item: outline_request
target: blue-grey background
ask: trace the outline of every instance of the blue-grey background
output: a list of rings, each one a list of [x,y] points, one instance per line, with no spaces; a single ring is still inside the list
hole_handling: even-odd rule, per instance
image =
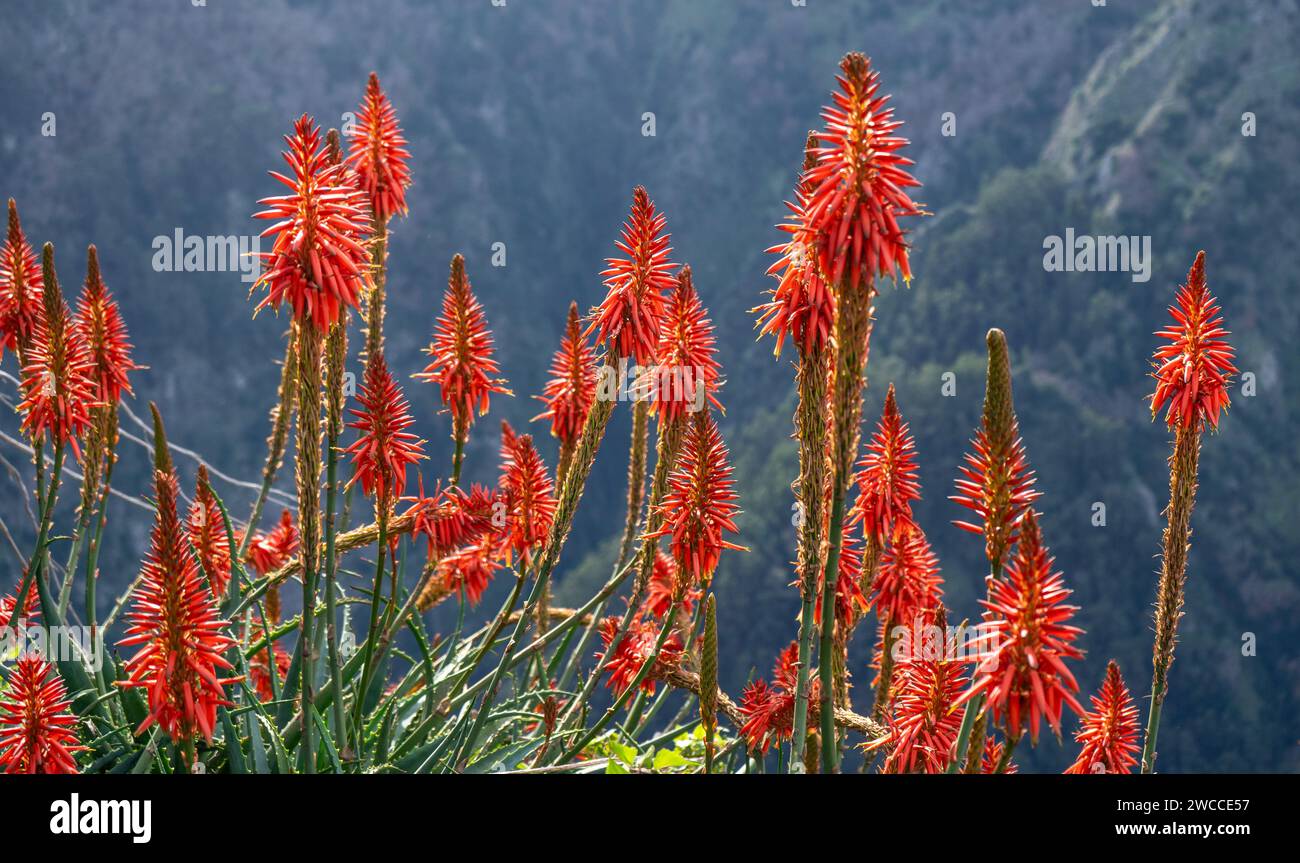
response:
[[[1166,484],[1167,433],[1149,420],[1147,363],[1176,285],[1202,247],[1244,371],[1255,373],[1257,395],[1239,398],[1203,452],[1185,616],[1160,740],[1162,771],[1293,771],[1299,766],[1295,716],[1300,700],[1297,479],[1296,217],[1300,20],[1294,0],[1165,0],[1161,2],[876,0],[600,2],[303,2],[279,0],[4,2],[0,45],[0,195],[17,198],[32,243],[55,242],[61,280],[71,294],[83,276],[85,244],[95,242],[136,344],[135,413],[157,400],[174,439],[232,477],[258,478],[286,320],[252,314],[245,283],[228,273],[158,273],[151,266],[155,236],[252,234],[256,198],[275,193],[281,136],[300,112],[337,127],[375,69],[395,104],[414,155],[409,217],[393,224],[387,338],[390,363],[403,375],[419,370],[452,253],[464,252],[517,398],[497,400],[468,448],[469,477],[494,481],[498,419],[527,425],[572,298],[586,309],[602,296],[598,272],[639,182],[667,214],[677,261],[688,262],[717,323],[727,376],[725,434],[733,451],[745,512],[739,523],[750,554],[728,553],[717,576],[724,684],[734,695],[794,637],[798,598],[792,587],[793,367],[751,334],[755,306],[802,150],[845,50],[869,53],[893,95],[931,216],[915,232],[913,288],[883,291],[873,343],[865,415],[874,418],[890,381],[917,436],[925,498],[917,514],[939,552],[954,617],[976,617],[983,583],[980,541],[947,525],[960,511],[945,499],[981,408],[984,330],[1000,325],[1010,338],[1021,427],[1042,488],[1045,534],[1078,602],[1088,655],[1079,679],[1091,691],[1113,656],[1144,705],[1150,679],[1151,613]],[[578,601],[606,576],[622,518],[628,419],[621,410],[606,439],[561,567],[559,601]],[[1071,227],[1081,233],[1152,236],[1152,280],[1135,284],[1126,273],[1045,273],[1042,240]],[[147,512],[117,501],[102,570],[104,602],[134,576],[146,543]],[[430,386],[406,385],[431,455],[430,478],[445,470],[451,447]],[[0,476],[0,512],[21,547],[32,539],[17,485]],[[1060,770],[1077,751],[1050,739],[1018,758],[1025,769]],[[126,493],[144,493],[145,451],[127,441],[117,483]],[[852,668],[865,700],[867,634],[858,634]],[[17,580],[16,555],[0,547],[0,590]],[[247,512],[248,490],[222,484],[235,513]],[[489,265],[495,242],[506,243],[507,267]],[[1106,527],[1092,526],[1093,502],[1106,503]],[[642,136],[643,112],[655,112],[657,135]],[[25,470],[21,452],[0,442],[4,458]],[[956,397],[941,395],[943,373],[955,373]],[[56,115],[56,135],[40,134],[45,112]],[[1254,633],[1257,655],[1242,656],[1245,634]],[[955,115],[956,135],[942,135],[944,113]],[[1257,133],[1243,136],[1244,113],[1254,114]]]

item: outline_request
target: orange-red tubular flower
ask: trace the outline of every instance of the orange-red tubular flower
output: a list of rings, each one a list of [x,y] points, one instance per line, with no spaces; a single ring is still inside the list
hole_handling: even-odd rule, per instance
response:
[[[107,405],[118,404],[122,392],[132,393],[127,372],[142,368],[131,361],[130,352],[132,347],[118,306],[101,277],[96,248],[92,244],[88,251],[88,272],[72,325],[89,351],[90,375],[94,383],[96,400]]]
[[[1228,333],[1219,314],[1220,308],[1206,286],[1203,251],[1198,254],[1176,299],[1176,304],[1168,308],[1175,323],[1155,334],[1170,341],[1155,350],[1152,376],[1158,381],[1151,399],[1153,419],[1163,406],[1168,405],[1164,422],[1171,427],[1217,428],[1220,414],[1230,403],[1227,390],[1231,375],[1238,371],[1232,363],[1233,349],[1224,338]]]
[[[419,495],[404,499],[412,502],[407,514],[413,515],[413,533],[426,538],[429,545],[429,557],[434,560],[444,557],[460,547],[476,542],[492,529],[493,508],[498,501],[497,495],[476,483],[466,492],[455,486],[435,490],[431,496],[425,496],[421,477]]]
[[[817,235],[808,225],[808,196],[810,189],[801,181],[796,203],[785,202],[792,214],[777,228],[790,235],[788,241],[771,247],[765,251],[781,256],[768,268],[767,274],[776,277],[779,285],[770,291],[772,300],[751,310],[760,316],[756,324],[762,334],[776,337],[774,353],[779,356],[785,337],[789,335],[799,351],[806,355],[828,344],[834,323],[835,309],[834,293],[828,288],[818,264]]]
[[[748,550],[724,539],[724,533],[737,533],[734,518],[739,509],[726,446],[708,410],[703,410],[695,415],[684,436],[677,464],[668,479],[668,490],[660,507],[663,519],[662,527],[651,536],[670,536],[670,550],[677,565],[680,594],[689,586],[706,586],[714,573],[723,549]]]
[[[25,398],[17,407],[23,415],[22,428],[33,440],[47,434],[52,442],[70,445],[76,457],[80,459],[79,442],[90,426],[90,409],[98,405],[90,375],[92,366],[88,347],[79,330],[71,325],[71,312],[60,291],[53,265],[53,247],[47,243],[43,250],[43,316],[39,319],[27,353],[23,387]]]
[[[827,125],[819,135],[818,163],[805,173],[803,181],[811,188],[806,215],[808,227],[817,234],[817,253],[821,270],[834,286],[846,275],[853,290],[863,283],[869,286],[876,276],[900,276],[910,281],[907,244],[897,219],[923,212],[904,190],[920,184],[905,170],[914,163],[897,152],[909,142],[893,134],[903,123],[893,119],[893,107],[887,107],[889,95],[878,95],[879,79],[864,54],[850,53],[841,61],[840,90],[833,94],[833,104],[821,113]]]
[[[745,719],[740,731],[750,750],[761,754],[792,737],[797,677],[797,642],[792,642],[779,655],[772,673],[772,685],[761,679],[752,682],[743,692],[739,709]],[[815,677],[811,680],[810,705],[814,710],[819,702],[820,684]]]
[[[980,774],[991,775],[999,773],[1005,775],[1016,774],[1019,768],[1012,761],[1002,766],[999,772],[998,767],[1002,760],[1004,743],[990,736],[986,737],[981,759]]]
[[[903,421],[897,406],[893,384],[887,391],[881,418],[861,460],[858,464],[859,470],[854,479],[859,489],[859,496],[851,516],[851,523],[862,522],[864,537],[881,547],[900,530],[912,526],[911,502],[920,499],[915,445],[907,423]]]
[[[923,532],[914,525],[908,525],[894,540],[884,552],[871,589],[871,601],[882,620],[910,626],[917,616],[934,607],[939,601],[943,593],[938,560]]]
[[[490,393],[510,394],[503,379],[496,378],[499,368],[493,356],[493,340],[482,306],[474,295],[465,271],[463,257],[458,254],[452,258],[448,288],[443,299],[442,312],[436,323],[432,341],[426,351],[432,362],[414,377],[438,384],[443,405],[450,411],[458,429],[468,430],[476,416],[488,413]]]
[[[407,163],[410,157],[393,106],[382,89],[377,76],[373,71],[369,77],[366,93],[356,117],[356,124],[352,130],[347,162],[354,167],[361,187],[369,198],[375,217],[382,221],[394,215],[406,216],[407,210],[405,192],[411,183],[411,174]]]
[[[500,487],[504,495],[506,506],[505,540],[510,554],[520,554],[526,568],[529,564],[533,550],[546,540],[551,528],[557,504],[550,475],[533,443],[531,435],[516,435],[507,423],[503,422]]]
[[[656,657],[654,651],[661,628],[659,622],[636,615],[613,655],[606,659],[605,654],[619,629],[620,619],[614,615],[601,620],[599,633],[606,650],[597,653],[601,667],[609,672],[609,678],[606,685],[617,695],[621,695],[637,676],[647,661],[652,661],[661,666],[674,666],[680,661],[682,653],[682,642],[677,633],[671,633]],[[655,692],[655,680],[653,674],[647,674],[638,687],[649,695]]]
[[[299,542],[299,534],[293,522],[291,512],[287,509],[282,511],[281,519],[269,533],[256,535],[248,547],[247,560],[260,576],[264,576],[286,563],[297,553]]]
[[[76,720],[64,683],[52,664],[33,654],[23,654],[10,672],[7,685],[0,695],[0,772],[15,774],[74,774],[78,772],[74,754],[88,748],[77,744]]]
[[[267,649],[260,650],[249,660],[248,667],[250,683],[261,701],[266,702],[273,700],[275,691],[272,684],[270,661],[274,661],[276,680],[281,681],[286,679],[291,665],[291,657],[278,643],[274,643],[269,658]]]
[[[1064,772],[1070,774],[1113,773],[1130,773],[1138,763],[1138,710],[1122,678],[1117,664],[1113,660],[1108,663],[1105,679],[1098,695],[1091,697],[1092,710],[1083,714],[1079,731],[1075,735],[1075,740],[1083,745],[1077,760]]]
[[[0,249],[0,361],[6,349],[17,352],[23,351],[32,338],[43,314],[43,285],[41,269],[33,249],[27,241],[22,230],[15,202],[11,197],[8,202],[8,220],[6,241]]]
[[[270,306],[277,309],[286,301],[296,317],[323,332],[335,323],[345,309],[356,308],[368,282],[369,253],[364,244],[369,234],[369,204],[346,164],[331,164],[318,126],[305,114],[294,125],[293,134],[285,137],[289,149],[282,154],[290,169],[289,176],[272,171],[271,175],[291,189],[289,194],[259,200],[270,209],[255,214],[253,218],[278,220],[260,235],[275,237],[271,252],[261,254],[265,267],[254,288],[264,285],[268,292],[256,308]]]
[[[10,594],[0,598],[0,637],[4,636],[4,630],[8,628],[17,629],[27,624],[40,614],[38,603],[37,591],[29,590],[25,603],[24,612],[15,616],[14,611],[17,604],[17,594]]]
[[[704,400],[721,409],[714,392],[721,386],[720,375],[721,367],[717,360],[714,327],[693,285],[690,266],[681,269],[666,305],[662,320],[657,355],[658,365],[650,392],[651,406],[663,423],[679,419],[691,411],[702,409]]]
[[[632,209],[616,245],[623,255],[606,259],[607,267],[601,274],[608,292],[601,304],[592,310],[592,319],[584,335],[596,332],[596,343],[605,345],[618,358],[632,358],[636,364],[646,366],[654,364],[665,303],[665,294],[672,286],[672,272],[676,265],[669,260],[669,234],[664,233],[667,217],[657,212],[645,189],[639,186],[634,189]]]
[[[868,750],[889,743],[893,746],[883,766],[884,773],[942,773],[946,770],[958,737],[963,713],[952,708],[962,693],[967,681],[960,664],[954,660],[918,660],[899,665],[895,671],[891,697],[890,734],[867,745]]]
[[[215,496],[209,487],[207,468],[203,465],[199,465],[195,494],[189,510],[186,525],[187,536],[197,552],[201,563],[209,578],[213,595],[219,604],[225,596],[230,574],[231,548],[224,524],[224,519]]]
[[[1036,742],[1041,721],[1045,719],[1059,737],[1062,703],[1067,704],[1079,715],[1085,714],[1074,695],[1079,686],[1064,661],[1083,657],[1081,651],[1073,645],[1083,630],[1068,624],[1078,607],[1064,604],[1071,592],[1064,586],[1062,573],[1052,571],[1053,560],[1043,545],[1035,514],[1030,510],[1023,519],[1022,534],[1013,559],[1007,563],[1005,577],[989,580],[989,598],[985,601],[984,627],[996,638],[996,646],[974,659],[977,663],[970,689],[960,699],[962,703],[984,692],[995,723],[1000,724],[1009,737],[1019,738],[1027,725],[1032,741]]]
[[[582,333],[577,304],[572,302],[569,309],[565,335],[552,361],[551,376],[544,387],[544,395],[535,397],[546,404],[546,410],[531,420],[551,419],[551,434],[559,440],[562,446],[576,446],[595,398],[598,373],[596,367],[594,353]]]
[[[350,411],[358,419],[347,426],[358,430],[358,440],[344,451],[354,458],[354,475],[349,484],[360,481],[364,494],[376,498],[376,504],[386,509],[405,491],[407,467],[424,458],[421,440],[407,430],[414,422],[406,399],[390,373],[382,352],[374,352],[369,357],[362,387],[357,397],[362,409]]]
[[[200,576],[197,562],[187,546],[177,514],[177,482],[174,473],[155,469],[156,515],[149,553],[142,566],[141,581],[128,621],[127,636],[119,644],[140,648],[126,663],[127,680],[118,685],[145,689],[150,712],[134,733],[138,735],[155,723],[175,741],[190,740],[198,733],[211,742],[218,706],[230,706],[223,687],[239,678],[220,679],[218,670],[232,667],[223,655],[235,642],[224,633],[227,623],[220,618],[213,595]]]
[[[863,593],[861,583],[863,564],[863,554],[848,530],[847,520],[842,535],[842,543],[838,568],[838,577],[836,593],[836,626],[839,632],[850,632],[860,615],[868,610],[870,606],[867,596]],[[814,620],[820,627],[824,573],[819,573],[814,612]]]

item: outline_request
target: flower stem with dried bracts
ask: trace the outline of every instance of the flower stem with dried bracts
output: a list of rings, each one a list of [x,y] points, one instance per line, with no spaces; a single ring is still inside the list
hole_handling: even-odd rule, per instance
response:
[[[819,660],[822,773],[838,772],[838,752],[833,715],[834,701],[835,610],[845,510],[845,501],[859,442],[863,393],[871,325],[871,291],[841,290],[836,329],[837,356],[833,385],[834,461],[828,541],[822,599],[823,616]]]
[[[326,344],[325,373],[326,428],[327,432],[326,500],[324,524],[325,542],[324,561],[326,618],[326,638],[330,680],[338,692],[342,691],[342,662],[339,649],[337,595],[338,551],[336,545],[336,507],[338,496],[338,448],[343,429],[342,423],[344,375],[347,353],[347,316],[331,328]],[[341,756],[346,752],[347,730],[345,705],[341,698],[334,700],[335,746]]]
[[[699,697],[701,718],[705,732],[705,762],[704,769],[706,774],[712,772],[715,750],[715,736],[717,728],[718,652],[718,644],[715,601],[714,594],[710,593],[705,601],[703,642],[701,647],[700,670],[701,691]]]
[[[1173,452],[1170,458],[1170,501],[1165,513],[1167,522],[1163,538],[1162,565],[1156,604],[1152,691],[1142,758],[1142,773],[1153,773],[1161,712],[1168,688],[1168,673],[1174,657],[1178,621],[1182,614],[1191,531],[1190,520],[1196,494],[1201,435],[1205,428],[1217,429],[1220,415],[1230,404],[1227,389],[1236,370],[1218,304],[1206,286],[1205,253],[1199,252],[1169,311],[1175,322],[1156,334],[1168,341],[1156,350],[1152,364],[1157,387],[1150,399],[1153,420],[1166,405],[1165,423],[1175,434]]]
[[[314,683],[313,630],[316,584],[320,561],[319,552],[321,537],[320,511],[321,455],[321,384],[322,336],[313,324],[298,325],[297,341],[299,353],[297,367],[296,473],[298,505],[298,524],[302,565],[302,619],[300,643],[301,694],[305,705],[311,703]],[[313,721],[304,712],[303,725],[303,745],[305,772],[315,772],[315,746]]]

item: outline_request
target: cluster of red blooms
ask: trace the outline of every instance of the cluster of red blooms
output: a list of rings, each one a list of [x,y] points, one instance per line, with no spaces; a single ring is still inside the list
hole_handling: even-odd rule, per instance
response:
[[[1130,773],[1138,763],[1138,709],[1124,683],[1117,664],[1113,660],[1108,663],[1105,679],[1098,695],[1091,697],[1092,710],[1083,713],[1080,730],[1075,734],[1075,740],[1083,745],[1077,760],[1064,772],[1076,774],[1115,773]]]
[[[6,242],[0,250],[0,360],[6,349],[22,356],[43,319],[43,279],[40,265],[22,230],[15,202],[11,197],[8,202],[8,220]]]
[[[904,529],[914,527],[910,503],[920,498],[915,445],[907,423],[903,420],[897,404],[894,386],[891,384],[887,392],[882,413],[875,432],[866,446],[866,452],[857,465],[859,469],[854,478],[859,495],[852,512],[851,524],[861,523],[865,539],[882,547]]]
[[[19,657],[9,675],[7,684],[0,696],[0,772],[15,774],[74,774],[78,772],[74,754],[88,748],[77,744],[76,719],[63,681],[52,664],[33,654],[26,654]]]
[[[410,156],[393,107],[380,85],[377,75],[371,72],[365,96],[356,116],[356,123],[351,132],[351,140],[347,162],[353,166],[361,188],[369,198],[375,218],[383,222],[394,215],[406,215],[407,209],[405,194],[411,183],[411,174],[407,162]]]
[[[407,400],[390,373],[382,351],[376,351],[368,359],[363,384],[357,396],[361,409],[350,411],[357,419],[347,427],[358,430],[358,440],[344,451],[354,458],[354,474],[351,483],[360,482],[364,494],[375,499],[376,508],[388,512],[394,502],[406,489],[406,468],[424,458],[421,440],[407,430],[414,422]]]
[[[553,493],[553,482],[533,442],[531,434],[518,435],[503,421],[501,452],[501,474],[499,484],[506,507],[505,542],[508,561],[519,554],[525,568],[530,565],[533,552],[546,540],[550,532],[557,503]]]
[[[14,612],[17,604],[17,597],[14,593],[0,598],[0,632],[10,627],[17,629],[39,615],[37,591],[30,589],[24,602],[24,612],[15,616]]]
[[[765,753],[773,746],[791,738],[793,730],[797,675],[798,645],[794,641],[780,653],[772,672],[772,681],[770,685],[761,678],[753,682],[744,690],[739,708],[745,719],[740,731],[751,751]],[[811,680],[810,699],[810,710],[814,710],[819,702],[820,687],[818,679]]]
[[[1070,594],[1060,573],[1052,571],[1053,560],[1042,542],[1036,516],[1032,509],[1022,519],[1021,536],[1003,577],[989,580],[989,597],[983,601],[985,626],[996,633],[996,647],[977,659],[971,686],[958,702],[963,703],[981,693],[985,695],[994,722],[1002,727],[1010,739],[1018,739],[1027,727],[1035,743],[1043,720],[1059,735],[1063,703],[1082,715],[1084,711],[1073,694],[1078,692],[1078,684],[1065,662],[1083,655],[1073,644],[1083,631],[1068,623],[1078,608],[1064,603]]]
[[[458,254],[452,258],[448,288],[443,298],[442,311],[435,325],[433,340],[426,350],[431,360],[426,368],[414,377],[438,384],[443,405],[451,412],[457,428],[463,434],[472,424],[476,415],[485,414],[489,409],[490,393],[510,394],[503,379],[496,378],[499,368],[493,356],[493,341],[482,306],[474,295],[465,270],[463,257]]]
[[[577,303],[572,302],[569,309],[565,333],[551,364],[551,375],[544,388],[544,395],[534,397],[544,402],[547,409],[532,420],[550,419],[551,433],[563,446],[572,447],[576,446],[595,398],[598,375],[593,351],[582,333]]]
[[[203,569],[209,578],[213,595],[219,603],[225,596],[230,577],[231,549],[220,507],[210,487],[206,466],[199,465],[195,493],[186,521],[187,536],[197,552]]]
[[[119,644],[140,647],[125,665],[129,679],[118,685],[143,689],[148,697],[149,713],[135,733],[156,724],[175,741],[192,740],[198,733],[210,742],[216,722],[216,708],[229,704],[223,687],[239,678],[219,678],[220,669],[231,668],[224,654],[235,642],[225,634],[228,624],[219,617],[214,596],[199,574],[198,563],[189,550],[177,513],[178,487],[173,471],[156,468],[155,481],[157,514],[151,538],[151,547],[142,567],[141,580],[128,621],[127,636]]]
[[[1219,314],[1220,308],[1206,286],[1203,251],[1198,254],[1176,299],[1176,305],[1168,307],[1175,323],[1155,334],[1169,341],[1154,353],[1152,376],[1158,381],[1150,402],[1153,417],[1167,404],[1165,420],[1170,427],[1199,428],[1217,428],[1220,413],[1230,404],[1227,389],[1230,375],[1237,371],[1232,362],[1234,351],[1224,338],[1228,333]]]
[[[962,713],[953,709],[968,682],[960,664],[948,659],[916,659],[898,666],[891,690],[891,708],[890,735],[872,742],[867,748],[890,743],[892,747],[883,765],[883,771],[894,773],[943,773],[950,762],[962,721]]]
[[[674,666],[680,661],[683,649],[681,639],[675,631],[669,634],[657,656],[654,651],[662,625],[655,620],[639,614],[634,617],[615,650],[611,654],[608,649],[619,629],[620,619],[614,615],[601,620],[599,633],[605,648],[598,656],[609,675],[606,685],[617,695],[622,694],[634,681],[647,661],[653,660],[657,666]],[[650,673],[640,682],[640,689],[649,694],[654,694],[656,682],[654,674]]]
[[[265,285],[268,292],[257,308],[270,306],[278,310],[283,302],[289,304],[296,320],[307,321],[317,330],[323,332],[335,323],[345,309],[356,307],[369,282],[370,255],[364,244],[369,232],[369,199],[356,185],[356,176],[344,163],[332,163],[318,126],[306,114],[294,123],[293,134],[284,137],[289,148],[282,154],[291,171],[289,176],[273,171],[269,173],[290,189],[290,194],[262,199],[257,203],[269,207],[253,217],[277,221],[260,235],[275,237],[271,252],[260,253],[265,266],[256,286]]]
[[[660,422],[672,422],[681,418],[706,400],[721,411],[721,405],[715,394],[720,385],[721,366],[716,357],[714,327],[694,286],[690,266],[682,266],[666,303],[656,358],[659,368],[681,377],[682,385],[676,389],[674,382],[663,377],[652,391],[651,409],[658,415]],[[703,392],[686,391],[687,372],[693,387],[702,388]]]
[[[664,232],[667,217],[657,212],[645,189],[639,186],[635,188],[631,213],[616,244],[627,257],[610,257],[602,274],[607,291],[605,299],[592,312],[592,320],[584,335],[596,332],[596,343],[606,346],[614,357],[632,359],[637,365],[648,366],[654,364],[665,314],[665,293],[672,287],[672,273],[676,265],[668,259],[670,235]]]
[[[263,534],[255,534],[247,549],[247,561],[260,576],[264,576],[282,566],[298,552],[299,534],[293,522],[292,512],[283,509],[280,519],[272,530]]]

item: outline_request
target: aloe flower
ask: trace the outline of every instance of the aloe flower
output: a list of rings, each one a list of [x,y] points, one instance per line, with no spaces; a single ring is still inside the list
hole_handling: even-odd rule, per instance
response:
[[[41,267],[31,246],[23,233],[15,202],[11,197],[8,201],[8,220],[6,240],[0,251],[0,361],[6,349],[17,353],[21,364],[25,362],[25,353],[44,313],[43,300],[43,284]]]
[[[269,207],[253,218],[278,220],[260,236],[275,236],[271,252],[261,254],[265,268],[254,288],[265,287],[268,293],[256,308],[289,304],[296,319],[304,320],[321,334],[336,322],[345,309],[356,308],[368,282],[369,253],[364,245],[369,229],[367,214],[369,207],[365,194],[356,187],[347,165],[331,163],[318,126],[306,114],[294,123],[293,133],[285,138],[288,148],[282,155],[290,170],[288,175],[272,171],[270,175],[289,188],[289,194],[261,199],[258,203]]]
[[[8,679],[0,693],[0,772],[14,774],[75,774],[79,772],[75,759],[75,754],[88,748],[77,744],[77,718],[73,713],[64,682],[53,665],[34,654],[20,656],[8,674]]]
[[[550,475],[533,443],[531,435],[515,435],[507,423],[503,423],[500,485],[506,505],[505,543],[510,556],[517,554],[521,557],[525,568],[529,567],[535,550],[545,541],[550,532],[557,504]]]
[[[410,157],[394,108],[381,87],[377,74],[371,72],[363,102],[357,112],[355,125],[352,130],[347,161],[355,170],[361,188],[369,198],[374,216],[381,221],[395,215],[407,215],[405,193],[411,182],[411,173],[407,163]]]
[[[210,489],[207,469],[202,463],[199,467],[194,497],[186,521],[186,535],[198,555],[203,568],[209,577],[212,593],[219,604],[225,596],[230,576],[231,550],[221,511],[216,498]]]
[[[1065,772],[1069,774],[1130,773],[1138,763],[1138,710],[1122,678],[1118,665],[1112,660],[1108,664],[1104,681],[1098,694],[1091,697],[1092,709],[1084,713],[1075,740],[1083,745],[1079,756]]]
[[[122,392],[133,394],[127,373],[142,368],[132,361],[130,354],[132,346],[118,306],[101,277],[96,247],[91,245],[88,251],[88,273],[72,325],[78,337],[88,350],[90,366],[89,375],[95,383],[95,400],[106,405],[116,405],[120,400]]]
[[[858,463],[859,472],[853,477],[860,493],[851,514],[850,524],[861,522],[864,535],[869,542],[881,548],[895,534],[913,526],[911,503],[920,498],[914,440],[898,409],[893,384],[887,391],[883,410],[876,431],[866,447],[866,453]]]
[[[665,294],[672,286],[672,272],[677,266],[668,259],[670,235],[665,233],[666,217],[659,213],[643,187],[634,188],[632,209],[616,245],[624,256],[608,257],[603,275],[607,296],[592,312],[592,319],[584,335],[596,331],[596,343],[605,345],[616,358],[632,358],[637,365],[654,365],[665,306]]]
[[[551,434],[559,441],[560,457],[556,479],[558,484],[562,482],[595,398],[598,375],[594,353],[582,332],[577,303],[572,302],[569,309],[565,333],[560,346],[552,361],[550,377],[545,386],[543,396],[534,396],[546,405],[546,410],[531,420],[551,420]]]
[[[387,512],[395,500],[405,492],[407,467],[424,458],[422,441],[407,430],[414,424],[408,402],[389,371],[382,352],[370,354],[361,390],[357,397],[362,408],[350,410],[357,420],[347,426],[358,431],[358,440],[344,451],[354,458],[354,475],[349,484],[359,482],[365,495],[375,498],[376,507]]]

